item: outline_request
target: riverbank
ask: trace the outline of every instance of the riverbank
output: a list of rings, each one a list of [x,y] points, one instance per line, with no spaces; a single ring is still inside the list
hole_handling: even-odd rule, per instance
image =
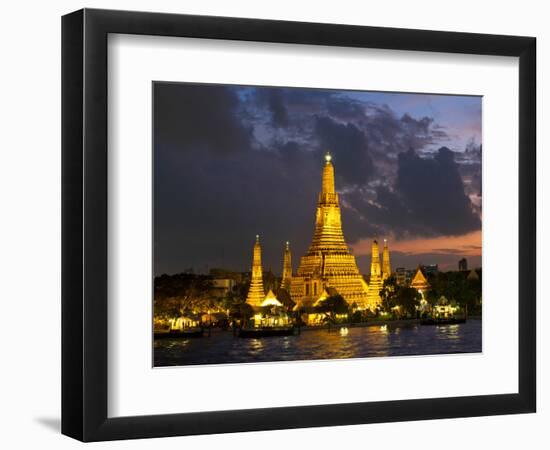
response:
[[[330,330],[334,330],[345,327],[348,328],[361,328],[386,325],[392,327],[408,327],[416,325],[420,325],[422,319],[389,319],[370,320],[366,322],[352,323],[339,323],[330,325]],[[300,332],[322,330],[329,330],[329,326],[325,324],[323,325],[304,325],[300,327]],[[223,332],[232,331],[230,328],[226,329],[215,328],[211,328],[211,332]],[[468,320],[481,320],[481,316],[477,315],[475,316],[468,316]]]
[[[154,339],[154,367],[205,364],[244,363],[285,361],[319,360],[376,357],[426,355],[457,353],[474,353],[481,352],[482,320],[469,320],[464,324],[449,326],[420,326],[415,318],[410,320],[374,320],[359,324],[343,324],[328,331],[326,327],[303,327],[300,334],[256,339],[238,339],[229,330],[225,331],[213,329],[211,336],[197,339],[178,338],[174,339]],[[347,333],[339,332],[339,327],[348,327]]]
[[[374,326],[381,326],[385,325],[392,326],[410,326],[419,325],[422,319],[418,319],[402,319],[380,320],[371,320],[366,322],[352,323],[342,323],[334,324],[329,327],[328,325],[307,325],[300,327],[301,332],[302,331],[321,330],[336,329],[344,327],[351,328],[358,328]],[[467,320],[481,320],[481,316],[469,316]]]
[[[410,326],[420,324],[421,319],[395,319],[393,320],[374,320],[365,322],[353,323],[339,323],[330,325],[330,327],[327,325],[307,325],[300,327],[300,330],[303,331],[335,329],[344,327],[351,328],[360,328],[374,326],[391,325]]]

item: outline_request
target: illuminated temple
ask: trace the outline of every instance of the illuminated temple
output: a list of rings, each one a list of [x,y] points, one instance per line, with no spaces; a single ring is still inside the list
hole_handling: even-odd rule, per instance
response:
[[[284,290],[290,291],[290,287],[292,276],[292,267],[291,256],[290,245],[287,240],[284,254],[283,263],[282,279],[281,286]]]
[[[379,293],[383,286],[383,282],[380,262],[378,242],[375,239],[372,243],[371,252],[371,264],[369,284],[368,295],[368,301],[369,305],[378,305],[381,301]]]
[[[383,257],[382,266],[382,279],[385,280],[391,276],[391,268],[389,251],[387,243],[387,239],[384,239]]]
[[[368,296],[368,286],[358,269],[355,258],[349,251],[343,235],[338,194],[335,192],[334,173],[334,168],[329,154],[327,154],[322,176],[322,189],[318,198],[313,239],[307,253],[301,258],[297,274],[293,276],[290,285],[290,293],[293,301],[300,305],[314,304],[327,288],[331,288],[344,298],[349,305],[354,305],[360,309],[375,309],[380,301],[376,291],[376,298]]]
[[[259,235],[256,235],[256,239],[253,252],[253,261],[251,275],[251,282],[247,297],[246,302],[253,307],[260,307],[265,298],[265,293],[263,285],[263,272],[261,258],[261,248],[259,239]]]

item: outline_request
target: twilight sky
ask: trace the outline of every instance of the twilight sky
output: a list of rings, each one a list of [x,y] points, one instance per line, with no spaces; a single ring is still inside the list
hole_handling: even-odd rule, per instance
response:
[[[295,271],[312,238],[317,195],[320,189],[324,153],[328,150],[332,153],[341,207],[344,235],[363,273],[369,273],[371,239],[388,239],[393,267],[413,268],[418,264],[438,263],[441,270],[456,269],[459,258],[465,256],[472,267],[481,265],[481,97],[289,88],[253,87],[156,82],[154,88],[154,274],[176,273],[191,269],[200,274],[216,266],[241,271],[250,269],[255,234],[261,235],[264,268],[280,274],[285,241],[290,240]]]

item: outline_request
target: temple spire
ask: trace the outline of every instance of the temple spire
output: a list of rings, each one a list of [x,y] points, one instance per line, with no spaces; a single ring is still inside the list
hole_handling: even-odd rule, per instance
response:
[[[251,282],[247,297],[246,303],[247,303],[254,307],[259,307],[262,303],[265,297],[265,294],[263,284],[263,272],[261,258],[261,247],[259,237],[257,234],[253,252],[253,261],[251,275]]]
[[[384,239],[383,257],[382,264],[382,279],[384,280],[390,277],[391,275],[391,271],[390,256],[387,241],[387,239]]]
[[[308,253],[330,250],[348,252],[348,249],[343,236],[338,195],[335,190],[334,175],[334,167],[331,161],[331,156],[327,154],[323,168],[322,177],[322,188],[319,194],[316,215],[315,227],[313,239]]]
[[[382,281],[380,264],[379,249],[378,243],[375,239],[372,243],[371,252],[371,268],[370,277],[368,285],[368,296],[369,304],[380,304],[380,291],[382,288]]]
[[[375,239],[372,243],[371,252],[371,276],[374,275],[378,275],[378,277],[381,273],[380,267],[379,248],[378,243]]]
[[[367,303],[368,287],[363,277],[360,273],[354,256],[350,252],[343,234],[338,194],[335,188],[335,172],[331,155],[327,153],[322,168],[322,186],[318,198],[313,237],[308,251],[300,260],[298,271],[292,276],[290,293],[293,301],[299,304],[305,305],[312,301],[317,301],[324,290],[329,287],[332,292],[336,292],[343,297],[350,307],[360,309],[375,308],[377,303],[371,305]]]
[[[282,279],[281,287],[289,292],[292,276],[292,271],[291,254],[289,242],[287,240],[284,255]]]
[[[335,194],[334,172],[334,168],[331,162],[332,158],[329,152],[325,156],[325,160],[326,162],[323,169],[322,182],[322,188],[321,195],[326,194]]]

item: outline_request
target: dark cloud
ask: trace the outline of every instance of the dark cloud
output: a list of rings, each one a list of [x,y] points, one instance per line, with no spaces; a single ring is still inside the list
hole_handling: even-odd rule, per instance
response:
[[[345,211],[352,210],[353,214],[345,214],[361,218],[351,222],[353,225],[347,236],[351,245],[362,238],[367,238],[379,236],[393,236],[397,238],[409,238],[413,236],[426,236],[433,233],[416,219],[405,203],[404,198],[391,186],[379,185],[368,195],[358,190],[348,192],[342,195],[348,207],[344,208]]]
[[[181,152],[186,151],[208,150],[220,153],[229,153],[249,147],[252,134],[251,128],[244,126],[238,115],[240,106],[239,98],[233,89],[217,85],[173,84],[169,83],[154,83],[154,126],[155,142],[161,142],[165,145],[169,145]]]
[[[479,229],[481,225],[479,217],[475,214],[470,200],[465,193],[463,181],[459,173],[458,166],[454,160],[454,153],[445,147],[441,147],[433,158],[421,158],[413,150],[399,154],[398,165],[398,174],[396,186],[403,199],[408,211],[416,222],[423,225],[434,234],[451,235],[458,235]]]
[[[324,152],[330,150],[333,156],[341,202],[344,233],[349,244],[374,236],[421,237],[464,233],[480,227],[479,212],[469,198],[480,194],[481,154],[473,148],[457,157],[445,147],[436,152],[433,146],[448,139],[447,131],[428,117],[416,118],[409,114],[398,115],[386,105],[354,99],[337,91],[302,89],[154,83],[155,234],[155,273],[182,271],[190,267],[201,272],[218,265],[240,270],[249,269],[254,235],[261,234],[265,267],[280,272],[284,242],[289,239],[294,252],[295,268],[310,243],[317,197],[320,187]]]
[[[327,99],[327,111],[330,116],[342,120],[348,120],[355,121],[365,115],[365,106],[359,102],[348,98],[349,97],[332,96]]]
[[[296,255],[305,253],[309,242],[303,237],[312,235],[314,222],[315,202],[321,183],[320,169],[323,163],[302,152],[296,144],[289,142],[280,147],[280,151],[238,150],[229,156],[221,157],[210,152],[178,152],[157,150],[162,155],[155,169],[155,273],[173,272],[191,267],[201,272],[217,266],[228,267],[238,270],[246,270],[250,267],[252,247],[255,235],[260,233],[262,242],[264,267],[279,272],[281,268],[284,242],[289,240]],[[319,175],[308,180],[306,176],[316,171]]]
[[[372,189],[370,195],[360,190],[348,191],[343,196],[348,207],[358,219],[352,221],[348,239],[353,244],[363,237],[392,235],[398,238],[425,237],[457,235],[480,229],[481,222],[474,206],[465,192],[464,185],[452,152],[443,146],[435,155],[421,157],[412,150],[400,154],[397,163],[397,176],[393,184],[381,184]]]
[[[319,140],[320,146],[318,159],[322,161],[322,156],[327,150],[330,151],[338,165],[337,177],[346,184],[362,185],[366,183],[373,171],[373,163],[369,152],[365,135],[358,127],[351,123],[344,124],[339,123],[328,117],[316,117],[315,130]]]
[[[269,109],[271,116],[272,122],[275,127],[285,127],[289,125],[288,113],[287,110],[282,91],[279,89],[271,89],[267,88],[264,90],[260,90],[259,97],[264,99]]]

